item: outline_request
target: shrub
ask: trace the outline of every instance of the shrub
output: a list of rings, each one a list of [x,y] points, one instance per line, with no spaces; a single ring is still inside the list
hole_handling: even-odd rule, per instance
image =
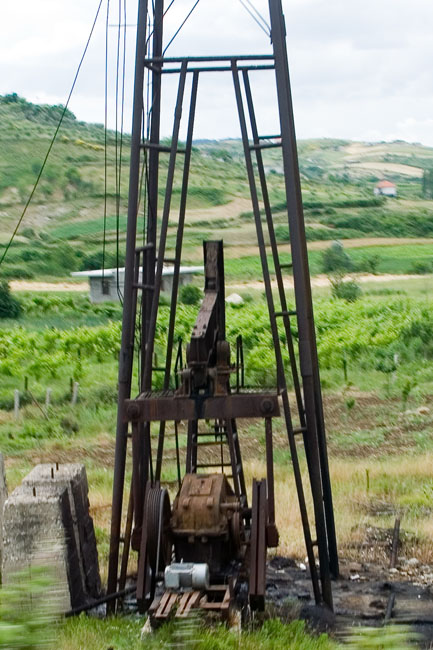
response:
[[[3,270],[2,275],[3,279],[30,279],[34,278],[34,273],[30,270],[26,268],[16,267],[10,267]]]
[[[348,281],[344,281],[341,279],[332,279],[331,282],[331,292],[333,297],[344,300],[348,302],[355,302],[361,295],[362,291],[358,284],[350,280]]]
[[[189,305],[197,305],[200,301],[202,297],[202,292],[198,286],[192,285],[185,285],[180,288],[179,300],[182,304]]]
[[[2,585],[0,592],[0,647],[30,650],[42,647],[46,648],[51,647],[54,639],[54,627],[56,619],[55,610],[55,586],[51,568],[47,566],[43,567],[33,567],[29,570],[15,574],[6,585]]]
[[[377,274],[379,265],[381,260],[380,256],[377,254],[366,254],[362,259],[358,265],[358,270],[365,271],[372,274]]]
[[[22,311],[21,303],[13,296],[11,295],[8,283],[5,281],[0,281],[0,318],[18,318]]]
[[[353,263],[351,259],[344,249],[343,245],[338,241],[331,243],[333,244],[322,253],[322,268],[325,273],[333,273],[337,272],[348,271],[353,268]]]
[[[415,274],[419,274],[421,275],[430,273],[433,271],[433,267],[431,262],[428,262],[420,260],[413,262],[413,263],[410,269],[410,272]]]

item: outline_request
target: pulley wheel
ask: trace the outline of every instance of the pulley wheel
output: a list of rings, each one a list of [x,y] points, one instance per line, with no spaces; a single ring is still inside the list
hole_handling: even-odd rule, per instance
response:
[[[237,556],[239,556],[241,552],[243,541],[243,524],[241,516],[239,512],[235,510],[230,521],[230,526],[231,536],[235,551]]]
[[[167,490],[159,487],[152,487],[148,489],[147,495],[145,515],[147,536],[147,552],[148,562],[153,574],[160,571],[164,571],[165,568],[171,561],[172,544],[170,530],[170,525],[171,509],[169,496]]]

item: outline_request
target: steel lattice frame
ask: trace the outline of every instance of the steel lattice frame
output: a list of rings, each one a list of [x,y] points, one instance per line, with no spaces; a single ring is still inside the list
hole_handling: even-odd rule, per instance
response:
[[[122,337],[119,364],[119,387],[108,582],[108,593],[113,594],[124,589],[132,523],[141,524],[146,482],[160,480],[164,443],[165,422],[160,422],[156,462],[152,462],[150,422],[143,422],[133,427],[132,448],[134,487],[130,495],[120,578],[118,572],[128,433],[126,405],[131,396],[136,321],[141,323],[141,393],[152,388],[152,361],[163,265],[166,255],[166,243],[176,161],[182,156],[183,176],[174,262],[174,275],[163,386],[168,389],[172,371],[177,297],[197,94],[200,76],[206,73],[231,73],[236,101],[261,262],[277,371],[277,392],[281,401],[291,455],[315,600],[332,608],[331,576],[338,577],[338,556],[328,463],[308,261],[285,36],[285,28],[281,0],[269,0],[273,55],[205,57],[162,57],[163,0],[156,0],[153,19],[152,56],[146,56],[147,0],[140,0],[138,18],[126,249]],[[284,265],[280,263],[261,150],[275,146],[281,147],[284,172],[296,309],[289,310],[285,296],[283,278]],[[249,76],[252,70],[271,70],[275,74],[280,130],[279,136],[260,136],[257,127]],[[171,145],[160,145],[161,79],[164,74],[178,75],[179,81]],[[146,243],[137,247],[139,191],[141,168],[140,156],[144,148],[148,156]],[[313,501],[316,536],[312,537],[295,440],[297,433],[303,436]],[[283,322],[295,395],[295,408],[301,424],[297,429],[293,427],[277,322],[280,317]],[[162,151],[169,155],[164,204],[160,225],[157,229],[158,170]],[[187,137],[184,150],[179,149],[179,132],[187,75],[192,75]],[[148,69],[152,75],[152,106],[148,140],[142,140],[144,108],[144,77]],[[277,307],[272,292],[265,233],[269,242],[278,290]],[[299,373],[290,323],[296,317],[298,333]],[[319,570],[317,570],[314,546],[318,548]],[[257,189],[255,170],[260,180]]]

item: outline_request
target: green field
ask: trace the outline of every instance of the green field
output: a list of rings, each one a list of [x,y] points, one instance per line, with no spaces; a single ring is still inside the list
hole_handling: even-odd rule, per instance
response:
[[[433,238],[432,201],[423,184],[423,173],[433,168],[433,148],[401,142],[374,144],[325,139],[298,142],[307,237],[310,242],[326,245],[333,240],[366,240],[351,252],[359,271],[365,271],[364,256],[371,254],[380,256],[378,273],[406,273],[421,269],[420,263],[430,265],[431,247],[419,245],[419,240]],[[15,278],[66,277],[71,271],[123,265],[126,221],[129,136],[122,139],[112,131],[107,134],[107,166],[105,174],[104,132],[102,126],[78,122],[71,112],[67,112],[38,188],[13,245],[0,269],[0,277]],[[184,245],[184,262],[198,262],[201,258],[201,243],[204,238],[223,238],[236,259],[228,269],[234,280],[248,278],[260,279],[260,270],[256,264],[256,237],[240,140],[196,142],[193,150]],[[2,148],[0,167],[0,244],[7,242],[32,188],[61,111],[60,107],[34,105],[15,95],[0,96],[0,141]],[[280,150],[268,148],[264,154],[277,237],[284,248],[289,239]],[[168,234],[168,257],[172,254],[175,243],[177,213],[182,178],[178,168],[174,181],[172,210]],[[398,198],[373,197],[374,184],[383,176],[397,183]],[[401,251],[397,245],[370,248],[371,238],[402,239]],[[161,157],[160,211],[163,203],[167,158]],[[311,246],[311,266],[313,274],[321,272],[320,254]],[[120,185],[115,180],[120,163],[122,169]],[[416,246],[409,248],[408,239],[416,240]],[[145,203],[145,186],[140,202]]]
[[[433,554],[430,501],[432,488],[431,465],[433,458],[433,372],[432,359],[433,303],[428,300],[427,277],[409,281],[407,293],[401,286],[365,285],[364,295],[352,304],[329,297],[329,290],[316,293],[315,312],[339,546],[342,556],[357,559],[356,542],[361,543],[367,525],[387,529],[393,526],[395,512],[401,513],[404,538],[401,554],[432,564]],[[119,348],[119,307],[115,305],[92,305],[79,294],[41,294],[20,295],[24,310],[21,319],[0,321],[0,447],[5,455],[9,489],[13,489],[37,461],[84,462],[89,478],[91,512],[95,522],[102,577],[106,579],[116,404],[117,353]],[[274,363],[265,302],[259,293],[251,301],[227,310],[228,339],[232,342],[239,331],[243,332],[247,383],[274,386]],[[57,646],[63,649],[114,647],[138,647],[141,621],[127,618],[106,622],[81,617],[53,628]],[[286,437],[280,421],[275,422],[275,484],[277,503],[286,502],[290,494],[290,508],[277,511],[280,539],[279,552],[302,560],[305,554]],[[241,644],[248,648],[326,648],[334,646],[329,639],[306,636],[302,624],[267,623],[256,631],[243,633]],[[248,423],[239,428],[247,482],[264,471],[264,435],[260,425]],[[223,628],[200,635],[200,648],[233,648],[239,641]],[[176,334],[187,340],[198,307],[180,305]],[[163,480],[170,481],[175,477],[173,440],[167,440]],[[162,307],[157,339],[157,353],[162,355],[166,339],[167,307]],[[169,627],[149,641],[149,648],[177,640],[177,629]],[[13,418],[13,390],[19,388],[23,402],[18,421]],[[80,382],[79,402],[75,407],[70,404],[70,380]],[[43,405],[47,386],[53,389],[51,407]],[[181,434],[181,458],[185,455],[186,436]],[[301,470],[306,471],[305,456],[300,452]],[[377,513],[376,503],[388,505]],[[126,473],[129,481],[131,469],[129,460]],[[369,485],[366,489],[366,469],[369,474]]]
[[[402,555],[433,565],[433,530],[431,517],[433,444],[433,204],[423,188],[423,171],[433,169],[433,148],[401,142],[375,144],[323,139],[299,142],[300,165],[319,354],[339,546],[342,556],[356,560],[368,526],[389,530],[397,514],[402,517]],[[12,490],[35,463],[43,461],[84,462],[89,477],[91,513],[95,523],[102,578],[106,580],[116,413],[117,362],[120,343],[120,304],[91,305],[86,294],[16,290],[22,311],[19,318],[0,318],[0,450],[5,454],[9,486]],[[116,188],[116,158],[120,160],[120,136],[108,133],[107,198],[104,202],[104,132],[102,126],[80,123],[68,112],[35,197],[0,270],[0,280],[60,281],[69,278],[71,272],[124,263],[127,190],[128,136],[124,140],[121,184]],[[225,270],[227,291],[238,291],[245,300],[242,306],[227,306],[227,337],[234,351],[236,336],[242,331],[248,386],[275,386],[275,365],[254,224],[239,140],[196,142],[193,150],[183,261],[195,263],[202,261],[202,239],[221,238],[225,240]],[[14,95],[0,97],[0,256],[23,209],[59,118],[61,107],[36,106]],[[139,637],[142,620],[128,617],[103,621],[82,617],[33,627],[18,617],[19,634],[51,634],[60,650],[143,647]],[[201,630],[198,648],[292,648],[326,650],[338,644],[326,637],[309,636],[301,622],[289,623],[292,612],[284,621],[268,620],[238,637],[222,627]],[[275,424],[275,486],[277,503],[289,504],[277,512],[281,553],[303,561],[305,553],[285,430],[279,420]],[[282,262],[290,262],[290,246],[279,151],[266,149],[265,161]],[[346,280],[353,277],[363,292],[353,303],[336,297],[326,283],[324,254],[336,239],[344,244]],[[265,473],[264,433],[260,424],[246,422],[239,430],[247,481]],[[199,307],[180,303],[174,336],[187,343]],[[157,359],[164,359],[169,311],[163,295],[155,344]],[[167,256],[173,256],[181,177],[176,171]],[[146,641],[146,647],[162,647],[179,641],[176,626],[168,626]],[[374,184],[384,176],[397,183],[398,199],[374,198]],[[173,440],[167,442],[163,479],[175,496],[170,482],[175,476]],[[20,390],[21,406],[17,420],[12,412],[15,389]],[[71,385],[79,382],[79,403],[71,405]],[[306,458],[300,451],[301,472],[307,473]],[[181,434],[181,458],[185,457],[186,435]],[[161,375],[155,374],[154,389],[161,388]],[[383,561],[373,547],[370,561]],[[46,389],[51,389],[51,405],[45,406]],[[293,289],[287,291],[290,308],[294,306]],[[3,607],[0,593],[0,646]],[[161,179],[165,181],[166,159],[162,162]],[[156,445],[157,430],[152,430],[152,445]],[[202,276],[193,281],[201,288]],[[127,479],[132,475],[128,458]],[[397,275],[393,281],[381,274]],[[134,376],[133,392],[139,388]],[[296,322],[291,325],[296,340]]]

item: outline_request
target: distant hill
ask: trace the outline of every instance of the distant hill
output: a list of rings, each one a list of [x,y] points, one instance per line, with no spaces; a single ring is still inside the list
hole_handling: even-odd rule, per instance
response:
[[[422,182],[424,171],[433,169],[433,148],[399,141],[388,143],[364,143],[333,139],[299,140],[298,145],[308,239],[327,239],[366,236],[433,237],[431,202],[424,199]],[[105,184],[105,135],[103,126],[77,121],[72,112],[66,111],[62,125],[35,196],[2,272],[9,276],[64,275],[73,270],[101,266]],[[221,235],[223,229],[231,244],[242,246],[254,241],[247,183],[240,140],[230,140],[194,142],[185,246],[194,255],[203,237],[213,231]],[[7,241],[29,195],[64,107],[33,104],[15,94],[0,96],[0,244]],[[123,137],[120,215],[116,218],[116,158],[120,163],[120,136],[109,130],[107,135],[106,265],[116,264],[116,229],[119,228],[119,251],[123,249],[126,218],[129,136]],[[264,156],[271,199],[275,209],[278,236],[284,241],[288,239],[285,225],[282,167],[280,149],[267,149]],[[373,196],[373,186],[382,177],[397,183],[398,200],[384,200]],[[173,209],[178,206],[182,176],[178,172],[175,181]],[[167,156],[162,155],[162,179],[167,165]],[[169,233],[169,246],[173,244],[175,231],[173,227]]]

